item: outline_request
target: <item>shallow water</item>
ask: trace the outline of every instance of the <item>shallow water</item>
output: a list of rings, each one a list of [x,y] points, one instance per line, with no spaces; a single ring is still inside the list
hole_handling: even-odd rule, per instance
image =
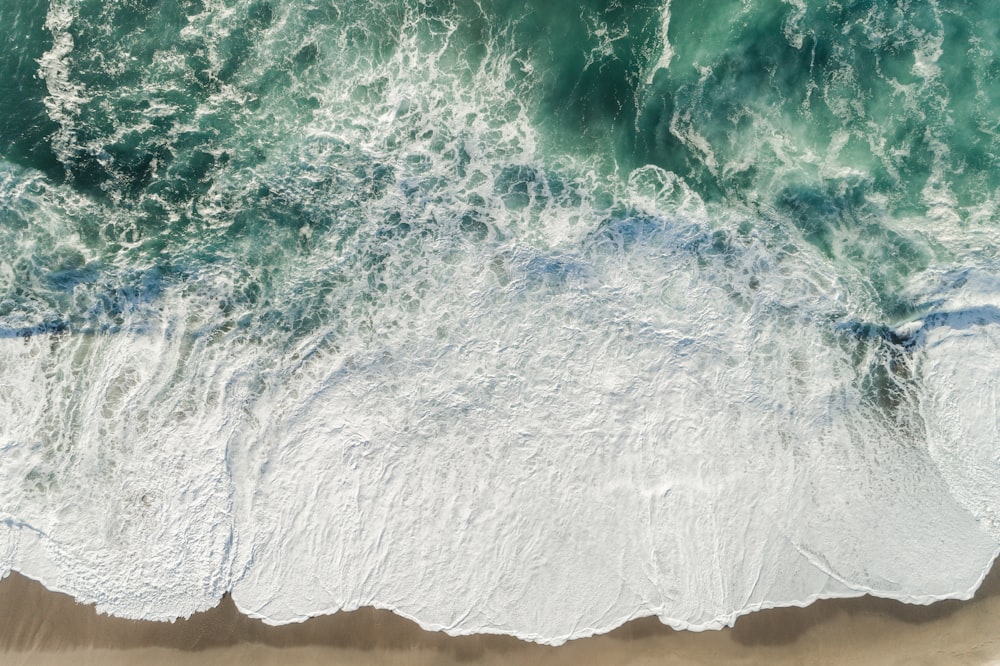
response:
[[[987,4],[747,2],[589,3],[541,8],[525,2],[269,2],[237,0],[51,0],[0,7],[0,21],[11,27],[0,71],[0,569],[21,571],[120,616],[165,619],[208,608],[228,590],[241,610],[276,624],[365,605],[387,608],[449,633],[500,632],[553,644],[651,614],[678,628],[713,628],[758,608],[868,592],[918,603],[971,594],[998,551],[1000,506],[997,433],[1000,269],[997,262],[997,33]]]

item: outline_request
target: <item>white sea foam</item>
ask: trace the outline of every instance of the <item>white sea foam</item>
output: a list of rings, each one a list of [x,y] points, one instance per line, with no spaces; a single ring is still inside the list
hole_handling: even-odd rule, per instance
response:
[[[997,403],[1000,399],[997,374],[990,361],[999,342],[997,325],[1000,321],[1000,309],[995,305],[1000,283],[996,274],[976,270],[942,275],[942,282],[948,287],[947,296],[937,310],[923,319],[919,334],[927,350],[921,357],[922,409],[926,423],[929,451],[954,497],[995,538],[1000,539],[1000,477],[997,473],[1000,450],[996,434],[998,427]]]
[[[90,100],[86,87],[73,80],[70,74],[68,60],[74,48],[74,40],[70,30],[74,17],[72,0],[55,0],[50,3],[45,25],[52,35],[52,48],[39,59],[39,74],[45,81],[49,94],[44,101],[48,115],[59,127],[52,141],[53,149],[64,162],[70,161],[77,147],[75,131],[80,106]]]
[[[965,394],[991,396],[992,374],[969,365],[969,348],[992,344],[988,321],[967,328],[948,314],[929,330],[926,351],[917,352],[924,434],[884,420],[858,392],[862,366],[827,341],[829,316],[841,308],[806,262],[781,265],[753,238],[738,253],[705,262],[690,247],[704,240],[707,221],[657,215],[616,221],[601,234],[550,250],[509,247],[497,256],[471,250],[449,261],[429,256],[420,277],[431,282],[416,308],[384,307],[370,323],[375,339],[358,330],[337,349],[288,350],[277,360],[267,347],[213,344],[184,322],[201,319],[214,288],[207,274],[195,296],[161,298],[162,314],[132,333],[3,339],[2,408],[7,569],[14,568],[122,616],[165,619],[210,606],[228,588],[243,611],[276,624],[365,604],[388,608],[449,633],[502,632],[551,643],[611,629],[631,617],[654,614],[677,628],[714,629],[753,609],[867,592],[919,603],[971,593],[997,551],[992,441],[993,416],[960,407]],[[733,259],[758,273],[759,290],[719,281]],[[387,304],[410,288],[401,265],[389,268]],[[745,288],[744,305],[732,293]]]

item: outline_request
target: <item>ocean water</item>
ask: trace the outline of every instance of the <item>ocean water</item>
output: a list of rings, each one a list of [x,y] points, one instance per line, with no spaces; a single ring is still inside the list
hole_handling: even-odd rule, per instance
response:
[[[495,631],[551,644],[608,630],[634,617],[653,615],[677,628],[717,629],[756,609],[869,593],[915,603],[971,596],[1000,548],[1000,26],[988,0],[760,0],[537,3],[515,0],[11,0],[0,4],[5,33],[0,60],[0,574],[14,569],[120,617],[170,619],[210,607],[228,590],[244,612],[277,624],[372,604],[453,634]]]

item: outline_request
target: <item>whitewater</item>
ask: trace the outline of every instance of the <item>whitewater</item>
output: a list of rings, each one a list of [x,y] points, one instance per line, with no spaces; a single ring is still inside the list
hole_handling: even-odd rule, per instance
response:
[[[718,629],[755,610],[868,594],[919,604],[972,596],[1000,551],[1000,142],[1000,40],[991,2],[774,0],[589,2],[547,8],[524,0],[267,0],[21,0],[0,5],[0,21],[9,31],[0,60],[0,574],[18,571],[116,616],[166,621],[212,607],[228,592],[242,612],[275,625],[364,606],[382,607],[448,634],[503,633],[550,645],[610,630],[633,618],[653,615],[677,629]]]

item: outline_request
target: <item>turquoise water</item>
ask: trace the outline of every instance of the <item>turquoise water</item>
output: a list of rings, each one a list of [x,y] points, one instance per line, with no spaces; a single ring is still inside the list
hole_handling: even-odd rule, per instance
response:
[[[245,194],[257,171],[315,130],[368,135],[364,146],[343,139],[330,156],[344,159],[343,206],[361,204],[360,187],[371,197],[393,180],[421,175],[432,165],[439,178],[466,180],[469,159],[462,146],[478,122],[494,134],[481,149],[515,162],[525,148],[509,127],[530,124],[538,153],[551,163],[583,161],[613,182],[649,163],[679,176],[704,200],[749,208],[748,213],[786,224],[795,235],[838,262],[876,266],[875,292],[892,308],[904,277],[926,267],[940,249],[917,228],[895,233],[883,217],[900,224],[938,212],[956,227],[988,224],[995,189],[995,32],[983,8],[964,3],[959,12],[929,3],[856,3],[813,10],[790,3],[686,3],[670,8],[669,45],[664,45],[663,6],[591,6],[538,10],[517,2],[463,8],[441,3],[366,8],[254,3],[173,3],[21,3],[3,10],[16,35],[4,60],[4,157],[129,218],[117,224],[81,219],[77,224],[105,261],[131,252],[147,258],[211,247],[223,254],[264,227],[276,234],[310,220],[309,205],[322,205],[313,191],[284,207],[272,203],[282,195],[267,186],[252,193],[259,205],[238,207],[228,198]],[[520,207],[544,181],[516,166],[501,172],[495,189],[514,188],[506,201]],[[410,99],[399,88],[422,85],[427,99]],[[373,138],[374,118],[397,125]],[[229,227],[229,234],[206,234],[205,225]],[[446,189],[430,180],[420,194]],[[666,47],[674,57],[658,69]],[[282,165],[293,182],[295,164]]]
[[[868,592],[918,602],[969,594],[998,550],[1000,497],[997,451],[997,349],[1000,29],[987,2],[843,2],[781,1],[585,3],[223,0],[20,0],[0,6],[7,33],[0,65],[0,447],[5,484],[0,561],[124,616],[164,618],[190,613],[232,590],[241,608],[279,623],[361,604],[385,606],[450,632],[498,631],[551,642],[612,628],[632,616],[654,614],[676,626],[706,629],[760,607]]]
[[[865,294],[864,314],[892,322],[913,313],[902,292],[911,276],[964,250],[963,229],[990,229],[996,188],[996,33],[986,8],[970,2],[953,9],[933,3],[850,3],[816,8],[785,2],[618,6],[614,3],[539,9],[520,3],[343,6],[259,3],[16,3],[2,9],[13,36],[4,59],[1,145],[5,160],[81,197],[100,212],[72,211],[70,225],[103,268],[82,272],[106,277],[155,265],[182,282],[185,266],[222,265],[221,270],[280,271],[324,239],[359,239],[356,207],[384,199],[386,189],[405,181],[414,197],[443,203],[482,191],[525,213],[524,228],[499,242],[546,243],[544,208],[588,204],[594,217],[623,215],[631,202],[615,192],[635,169],[653,164],[675,175],[707,204],[736,209],[768,241],[815,248]],[[52,280],[27,270],[5,282],[10,317],[34,305],[42,316],[76,321],[88,310],[41,286]],[[437,229],[416,225],[453,243],[463,232],[474,240],[497,221],[471,219],[455,204]],[[252,279],[263,298],[280,286],[263,274]],[[304,146],[317,131],[328,135],[328,147]],[[298,232],[305,224],[319,232],[308,243]],[[57,266],[36,256],[42,274]],[[576,183],[582,170],[599,184]],[[546,166],[521,164],[529,154]],[[414,217],[412,207],[394,213]]]

